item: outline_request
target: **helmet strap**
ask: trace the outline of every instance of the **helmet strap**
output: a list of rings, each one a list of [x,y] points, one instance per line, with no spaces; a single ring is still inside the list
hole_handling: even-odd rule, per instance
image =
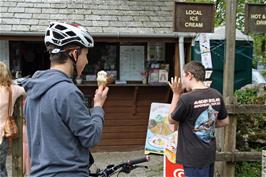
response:
[[[75,85],[77,84],[76,80],[77,76],[77,71],[76,64],[77,62],[74,58],[73,54],[70,54],[69,57],[71,59],[73,67],[72,80]]]

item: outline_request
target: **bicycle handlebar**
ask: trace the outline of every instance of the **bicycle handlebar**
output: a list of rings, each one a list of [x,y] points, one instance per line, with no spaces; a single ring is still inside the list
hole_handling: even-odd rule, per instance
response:
[[[128,160],[127,162],[124,162],[120,164],[116,165],[108,165],[104,170],[100,170],[96,173],[91,173],[90,176],[104,177],[108,177],[117,172],[118,171],[126,173],[130,173],[130,171],[138,167],[142,167],[140,166],[136,166],[136,164],[142,163],[150,161],[150,157],[148,156],[146,156],[144,157],[132,160]]]
[[[128,162],[126,162],[130,165],[133,165],[146,162],[150,161],[150,157],[148,156],[147,156],[133,160],[128,160]]]

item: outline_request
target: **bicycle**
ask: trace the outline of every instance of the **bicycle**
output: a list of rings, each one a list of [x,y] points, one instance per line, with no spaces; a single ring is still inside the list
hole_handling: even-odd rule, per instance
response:
[[[106,166],[106,168],[102,170],[98,169],[97,168],[96,173],[90,173],[89,176],[94,177],[108,177],[112,176],[117,173],[117,177],[120,173],[124,173],[128,174],[133,170],[137,168],[145,168],[147,169],[149,167],[141,165],[136,165],[138,164],[150,161],[150,157],[148,156],[146,156],[141,158],[133,160],[129,160],[126,162],[121,163],[117,165],[111,164]]]

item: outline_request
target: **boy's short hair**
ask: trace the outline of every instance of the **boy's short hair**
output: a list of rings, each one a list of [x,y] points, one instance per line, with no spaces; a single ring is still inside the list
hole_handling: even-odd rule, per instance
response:
[[[69,58],[69,51],[68,49],[78,48],[82,48],[82,46],[75,43],[72,43],[65,46],[61,47],[56,46],[52,44],[50,44],[47,46],[47,50],[50,55],[50,58],[51,64],[62,64],[66,63]],[[55,48],[62,50],[64,50],[64,52],[54,53],[52,53],[52,50],[57,49]]]
[[[191,73],[197,81],[204,81],[205,79],[205,69],[203,65],[199,62],[195,61],[192,61],[188,63],[184,66],[183,70],[184,68],[184,73],[186,74]]]

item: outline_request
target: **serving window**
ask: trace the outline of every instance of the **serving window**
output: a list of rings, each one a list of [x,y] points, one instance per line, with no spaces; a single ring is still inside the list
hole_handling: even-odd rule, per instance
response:
[[[174,44],[158,43],[150,43],[145,43],[96,43],[94,48],[89,49],[88,64],[83,73],[83,79],[84,83],[96,80],[96,75],[99,70],[104,70],[108,73],[113,76],[113,82],[126,84],[127,83],[151,83],[149,84],[167,83],[169,75],[173,69],[171,65],[173,65],[172,61],[174,54]]]
[[[86,81],[95,81],[96,79],[96,75],[98,71],[103,70],[107,71],[110,75],[111,73],[116,81],[118,73],[119,70],[118,67],[119,66],[118,62],[119,56],[119,43],[96,43],[94,47],[89,50],[88,55],[88,64],[85,68],[83,72],[82,79]]]
[[[132,83],[148,83],[152,84],[161,83],[167,83],[169,75],[173,74],[174,44],[170,43],[151,43],[147,42],[137,43],[118,43],[120,42],[112,43],[96,42],[94,47],[89,49],[88,56],[88,64],[85,68],[81,76],[83,84],[90,83],[96,83],[96,75],[98,71],[103,70],[113,76],[113,81],[118,84],[121,83],[125,84]],[[49,69],[50,66],[49,55],[42,41],[9,41],[10,61],[10,67],[13,76],[22,77],[34,74],[35,71]]]

